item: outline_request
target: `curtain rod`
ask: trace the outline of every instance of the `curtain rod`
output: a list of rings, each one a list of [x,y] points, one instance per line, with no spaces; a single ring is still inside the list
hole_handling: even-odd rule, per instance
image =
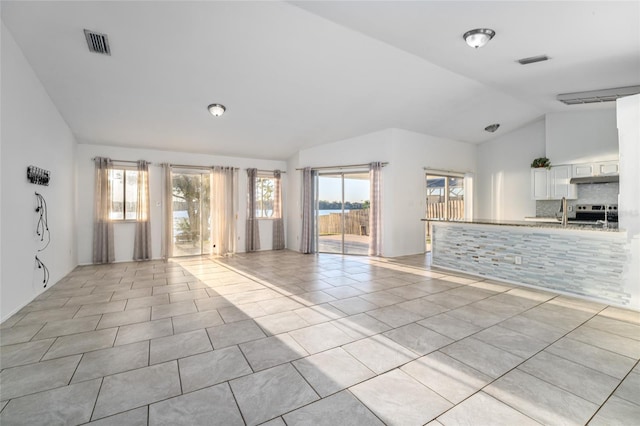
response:
[[[424,170],[431,173],[435,175],[447,175],[457,177],[462,177],[469,172],[464,172],[447,170],[435,169],[427,167],[423,167],[423,171]]]
[[[273,173],[276,171],[274,170],[267,170],[257,169],[257,172],[264,173]],[[286,172],[287,171],[280,170],[280,173],[285,174]],[[248,168],[244,169],[246,170],[250,169]]]
[[[311,167],[312,170],[331,169],[338,170],[347,168],[362,167],[368,166],[371,164],[369,163],[365,163],[361,164],[344,165],[340,166],[329,166],[315,167]],[[386,162],[382,162],[381,164],[383,167],[388,165],[390,163]],[[304,170],[304,168],[296,168],[296,170]]]
[[[185,165],[173,164],[169,164],[170,167],[181,168],[201,169],[212,169],[215,167],[230,167],[234,169],[234,170],[238,170],[240,169],[236,167],[226,166],[205,166]]]
[[[205,166],[185,165],[173,164],[169,164],[170,167],[182,168],[203,169],[212,169],[217,166]],[[113,162],[128,163],[136,164],[139,162],[137,161],[109,159]],[[165,163],[155,163],[155,165],[162,165]],[[235,170],[239,170],[239,168],[235,167],[232,168]],[[95,158],[91,158],[91,161],[95,161],[96,156]],[[221,167],[231,167],[229,166],[218,166]],[[148,162],[146,163],[148,164],[152,164],[154,163]],[[284,173],[286,172],[281,172]]]
[[[128,163],[132,163],[137,164],[138,162],[139,161],[123,160],[109,159],[113,162]],[[94,160],[98,157],[93,157],[95,158],[91,158],[91,161],[96,161]]]

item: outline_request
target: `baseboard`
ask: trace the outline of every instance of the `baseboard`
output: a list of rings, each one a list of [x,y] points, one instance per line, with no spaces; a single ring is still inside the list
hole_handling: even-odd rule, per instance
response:
[[[0,327],[7,320],[17,313],[22,309],[32,302],[38,297],[44,293],[51,289],[76,268],[79,265],[76,265],[64,274],[59,280],[52,284],[48,284],[46,289],[45,288],[34,296],[30,300],[14,309],[9,315],[0,319]]]

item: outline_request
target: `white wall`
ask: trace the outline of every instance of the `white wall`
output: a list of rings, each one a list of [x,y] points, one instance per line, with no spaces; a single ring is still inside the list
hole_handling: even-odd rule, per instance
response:
[[[42,194],[47,202],[51,242],[46,250],[38,255],[50,270],[50,287],[76,266],[75,228],[74,165],[76,142],[68,126],[57,110],[8,30],[2,22],[1,31],[1,144],[1,206],[0,307],[1,321],[6,319],[42,292],[42,272],[35,267],[35,255],[41,244],[35,232],[37,221],[35,192]],[[33,185],[26,180],[26,171],[29,164],[52,171],[50,186]]]
[[[78,236],[78,255],[77,259],[79,264],[90,264],[92,260],[92,245],[94,182],[94,163],[90,160],[96,156],[103,156],[118,160],[145,160],[151,162],[150,171],[150,190],[152,258],[161,258],[162,212],[162,172],[161,163],[204,166],[218,165],[239,167],[238,231],[237,252],[245,252],[246,195],[247,181],[246,168],[253,167],[266,170],[286,170],[286,163],[282,161],[262,160],[188,153],[127,148],[99,145],[79,144],[77,150],[77,168],[78,218],[77,222]],[[134,223],[116,223],[114,232],[115,236],[115,250],[116,262],[131,261],[133,255]],[[268,220],[260,220],[261,250],[270,250],[272,246],[272,222]],[[287,202],[287,184],[288,174],[283,174],[283,204]]]
[[[375,161],[389,161],[391,154],[391,129],[385,130],[348,139],[301,150],[289,159],[287,168],[290,172],[288,182],[289,188],[288,221],[287,225],[288,233],[288,248],[296,251],[300,250],[302,194],[301,183],[303,173],[295,168],[334,166],[369,163]],[[387,167],[383,169],[384,180],[383,189],[387,188]]]
[[[601,160],[617,160],[619,151],[618,144],[618,137],[616,123],[616,108],[606,109],[551,113],[546,114],[546,155],[554,165],[563,164],[580,163]]]
[[[545,121],[542,119],[478,146],[477,155],[476,204],[475,217],[482,219],[507,220],[522,220],[527,216],[536,216],[536,202],[531,199],[530,181],[531,183],[530,166],[532,160],[545,155]]]
[[[300,209],[301,190],[300,186],[301,172],[293,169],[308,166],[313,167],[361,164],[377,161],[390,163],[383,169],[382,182],[383,189],[382,212],[382,222],[383,256],[391,257],[425,252],[424,232],[424,223],[420,219],[424,217],[426,206],[425,167],[462,172],[473,172],[475,168],[475,145],[468,144],[399,129],[387,129],[381,131],[303,150],[289,160],[288,169],[292,171],[290,178],[289,233],[289,249],[299,250],[299,241],[301,228]]]
[[[426,194],[425,167],[431,169],[475,174],[477,149],[475,145],[393,128],[392,134],[393,146],[390,162],[390,188],[386,191],[385,211],[391,227],[390,232],[383,241],[384,256],[398,256],[425,252],[425,222],[420,220],[426,216]]]

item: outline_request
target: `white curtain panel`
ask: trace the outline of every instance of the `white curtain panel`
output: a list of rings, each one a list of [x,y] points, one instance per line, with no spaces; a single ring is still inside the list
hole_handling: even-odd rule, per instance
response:
[[[473,173],[467,172],[464,176],[464,220],[473,220],[473,203],[474,177]]]
[[[98,157],[94,158],[95,168],[94,210],[93,247],[93,264],[111,263],[115,261],[115,257],[113,227],[113,223],[109,216],[112,200],[111,196],[112,192],[112,187],[110,177],[110,172],[113,166],[112,162],[109,158]]]
[[[211,196],[211,239],[213,246],[212,254],[222,256],[230,255],[236,252],[237,229],[238,189],[238,171],[232,167],[228,167],[214,166],[210,174],[211,180],[211,187],[212,191]]]
[[[382,256],[382,210],[381,206],[382,170],[382,163],[378,162],[372,162],[370,165],[369,179],[370,177],[370,210],[369,215],[370,237],[368,256]]]
[[[314,253],[315,251],[314,242],[315,238],[314,231],[314,207],[315,191],[314,184],[315,176],[317,172],[308,167],[305,167],[302,172],[302,226],[300,251],[305,254]]]
[[[282,208],[282,195],[281,174],[281,170],[274,170],[274,185],[273,228],[273,241],[272,250],[281,250],[285,248],[285,235]]]
[[[147,161],[138,161],[137,166],[137,197],[136,220],[133,260],[139,261],[146,260],[151,260],[152,256],[151,251],[150,207],[149,198],[149,170]]]
[[[256,206],[256,192],[257,168],[249,168],[247,171],[248,182],[247,187],[247,208],[246,231],[246,252],[253,252],[260,249],[259,223],[255,216]]]
[[[171,166],[168,164],[163,164],[163,183],[162,187],[163,209],[163,221],[162,244],[162,257],[166,260],[173,256],[173,190]]]

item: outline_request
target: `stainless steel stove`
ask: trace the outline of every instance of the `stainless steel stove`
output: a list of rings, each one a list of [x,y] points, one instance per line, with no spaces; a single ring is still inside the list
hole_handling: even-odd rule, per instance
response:
[[[568,221],[575,223],[595,223],[599,221],[604,222],[604,221],[611,222],[618,222],[618,204],[612,204],[607,205],[603,204],[581,204],[575,206],[575,218]]]

